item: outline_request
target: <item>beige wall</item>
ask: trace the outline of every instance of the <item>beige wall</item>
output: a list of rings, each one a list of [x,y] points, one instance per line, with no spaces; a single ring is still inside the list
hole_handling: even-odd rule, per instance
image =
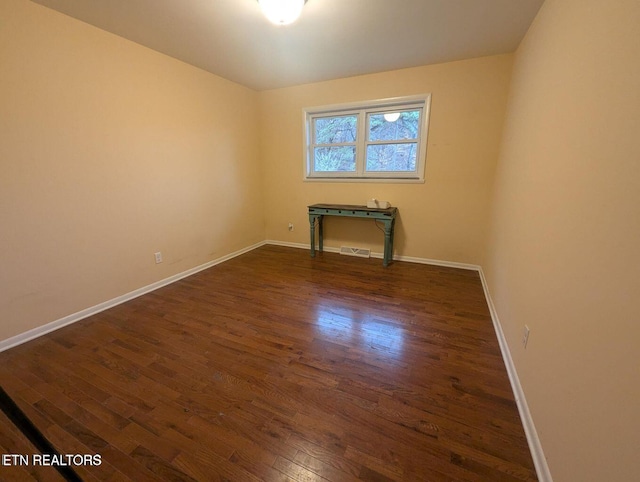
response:
[[[0,341],[263,240],[264,229],[257,135],[257,93],[25,0],[0,1]],[[155,265],[153,252],[162,251],[165,263]]]
[[[512,59],[511,54],[355,77],[268,91],[260,92],[261,150],[265,172],[265,198],[267,239],[296,243],[309,243],[309,226],[306,206],[315,203],[365,204],[368,198],[387,200],[399,208],[400,216],[396,229],[395,252],[400,255],[478,264],[485,246],[485,232],[492,181],[501,133]],[[393,97],[431,92],[432,100],[425,176],[427,182],[420,184],[303,182],[303,108],[323,105]],[[383,237],[372,222],[332,218],[325,226],[325,245],[332,247],[349,246],[369,247],[375,252],[382,253]],[[288,222],[294,222],[294,232],[288,232]]]
[[[389,200],[401,209],[396,242],[397,254],[483,265],[510,349],[555,481],[631,481],[639,474],[640,338],[640,251],[640,88],[640,4],[635,0],[547,0],[515,57],[505,55],[396,71],[257,93],[24,0],[0,1],[0,341],[266,239],[308,244],[307,204],[320,202],[363,203],[370,197]],[[425,93],[433,93],[425,184],[302,182],[302,108],[313,106]],[[382,237],[373,225],[333,219],[327,227],[327,246],[363,245],[381,253]],[[527,350],[519,345],[523,325],[532,328]],[[165,262],[155,266],[153,252],[162,250]]]
[[[640,469],[640,124],[640,3],[636,0],[547,0],[518,50],[515,62],[505,129],[497,175],[488,253],[484,267],[496,307],[555,482],[625,481],[638,480]],[[531,330],[528,347],[524,351],[519,340],[525,323]]]

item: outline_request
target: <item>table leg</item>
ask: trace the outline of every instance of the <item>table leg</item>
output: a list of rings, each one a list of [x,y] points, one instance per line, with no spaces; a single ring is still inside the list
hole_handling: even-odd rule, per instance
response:
[[[321,215],[322,216],[318,216],[318,225],[319,245],[319,252],[323,252],[323,216]]]
[[[310,231],[310,251],[311,257],[315,257],[315,220],[317,216],[313,215],[309,215]]]
[[[393,230],[393,225],[392,221],[384,221],[384,232],[385,238],[384,243],[384,247],[383,266],[387,267],[392,257]]]
[[[394,245],[395,227],[395,219],[392,219],[391,222],[390,244],[389,249],[389,255],[388,257],[389,261],[393,261],[393,249]]]

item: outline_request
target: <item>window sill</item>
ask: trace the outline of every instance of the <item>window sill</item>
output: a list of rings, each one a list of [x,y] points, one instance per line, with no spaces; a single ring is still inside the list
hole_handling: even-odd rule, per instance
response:
[[[344,183],[377,183],[398,184],[425,183],[425,179],[415,178],[364,178],[332,177],[304,177],[302,182],[313,182]]]

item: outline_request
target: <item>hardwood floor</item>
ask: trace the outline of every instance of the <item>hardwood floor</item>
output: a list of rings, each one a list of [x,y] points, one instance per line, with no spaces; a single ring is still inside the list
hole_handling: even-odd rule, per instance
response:
[[[383,269],[380,259],[349,258],[328,252],[312,260],[306,250],[265,246],[183,280],[0,354],[0,383],[62,454],[101,454],[102,465],[76,468],[84,480],[146,480],[451,481],[492,481],[537,480],[477,272],[400,262]],[[27,442],[3,415],[0,419],[0,453],[32,454]],[[61,480],[51,467],[0,467],[0,478],[10,480]]]

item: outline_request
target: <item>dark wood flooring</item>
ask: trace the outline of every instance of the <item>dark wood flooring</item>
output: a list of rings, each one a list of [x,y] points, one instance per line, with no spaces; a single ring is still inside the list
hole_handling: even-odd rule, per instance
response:
[[[319,481],[494,481],[537,480],[477,272],[400,262],[383,269],[381,260],[353,258],[327,253],[312,260],[306,250],[265,246],[183,280],[0,354],[0,383],[62,454],[101,454],[102,465],[77,468],[84,480]],[[35,450],[4,416],[0,416],[0,453],[32,454]],[[1,480],[61,480],[53,468],[0,466]]]

